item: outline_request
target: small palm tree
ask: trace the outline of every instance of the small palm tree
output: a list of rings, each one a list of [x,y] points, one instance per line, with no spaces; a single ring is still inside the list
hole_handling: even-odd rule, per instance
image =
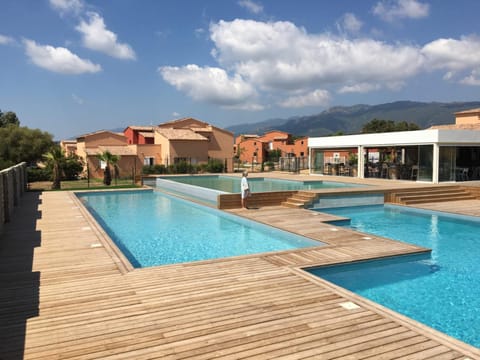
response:
[[[54,146],[46,153],[43,156],[47,163],[52,166],[52,172],[53,180],[51,188],[53,190],[57,190],[61,188],[61,181],[62,169],[65,158],[63,150],[58,146]]]
[[[97,156],[99,160],[105,162],[104,178],[103,183],[108,186],[110,185],[112,180],[112,176],[110,168],[110,165],[116,167],[116,165],[120,159],[120,156],[114,155],[107,150]]]

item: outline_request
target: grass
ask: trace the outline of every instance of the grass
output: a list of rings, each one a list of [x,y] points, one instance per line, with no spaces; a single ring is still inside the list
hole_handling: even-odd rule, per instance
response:
[[[103,185],[102,179],[90,179],[90,181],[86,180],[82,180],[64,181],[61,182],[61,189],[60,191],[64,190],[68,191],[73,190],[84,190],[107,189],[116,189],[133,188],[137,188],[141,186],[132,184],[132,180],[114,180],[110,186]],[[34,191],[53,191],[51,189],[52,181],[42,181],[40,182],[32,182],[28,184],[29,190]]]

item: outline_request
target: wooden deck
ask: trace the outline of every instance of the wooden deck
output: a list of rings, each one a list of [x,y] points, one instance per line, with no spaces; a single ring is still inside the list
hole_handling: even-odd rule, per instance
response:
[[[307,275],[298,267],[377,257],[419,251],[417,247],[332,227],[319,221],[322,216],[304,210],[276,207],[253,210],[235,210],[239,214],[326,242],[330,246],[272,254],[132,270],[122,262],[122,257],[109,247],[102,231],[92,221],[72,195],[66,192],[26,193],[13,219],[0,239],[0,359],[245,359],[360,359],[367,358],[390,359],[480,359],[480,351],[375,305],[346,291]],[[359,306],[348,309],[352,302]],[[480,200],[475,205],[480,210]]]

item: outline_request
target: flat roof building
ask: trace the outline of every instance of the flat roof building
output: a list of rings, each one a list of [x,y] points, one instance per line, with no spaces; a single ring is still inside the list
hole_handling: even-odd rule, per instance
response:
[[[480,180],[480,108],[456,113],[456,123],[451,125],[436,126],[425,130],[364,134],[341,136],[317,137],[309,138],[308,143],[310,159],[310,173],[315,174],[332,175],[341,173],[363,178],[370,177],[431,182],[433,183],[476,180]],[[346,168],[350,171],[340,171]],[[355,157],[356,161],[349,160]]]

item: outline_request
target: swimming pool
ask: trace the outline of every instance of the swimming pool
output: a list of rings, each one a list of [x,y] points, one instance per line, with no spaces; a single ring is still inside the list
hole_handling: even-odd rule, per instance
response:
[[[348,183],[319,181],[307,181],[289,180],[269,178],[260,178],[250,177],[248,180],[252,192],[266,192],[292,190],[308,190],[330,188],[334,188],[357,187],[362,185]],[[229,193],[240,193],[240,177],[217,175],[200,175],[198,176],[184,176],[162,177],[160,178],[185,184],[193,185]]]
[[[76,194],[135,268],[212,259],[324,245],[322,243],[229,214],[154,191],[124,191],[120,192],[93,192]]]
[[[402,257],[391,259],[313,269],[310,272],[345,288],[474,346],[480,347],[480,273],[479,266],[480,244],[479,221],[471,217],[447,216],[441,213],[408,210],[397,206],[381,205],[331,209],[324,209],[320,211],[350,218],[351,222],[345,225],[357,230],[427,247],[432,249],[431,257],[426,258]]]

